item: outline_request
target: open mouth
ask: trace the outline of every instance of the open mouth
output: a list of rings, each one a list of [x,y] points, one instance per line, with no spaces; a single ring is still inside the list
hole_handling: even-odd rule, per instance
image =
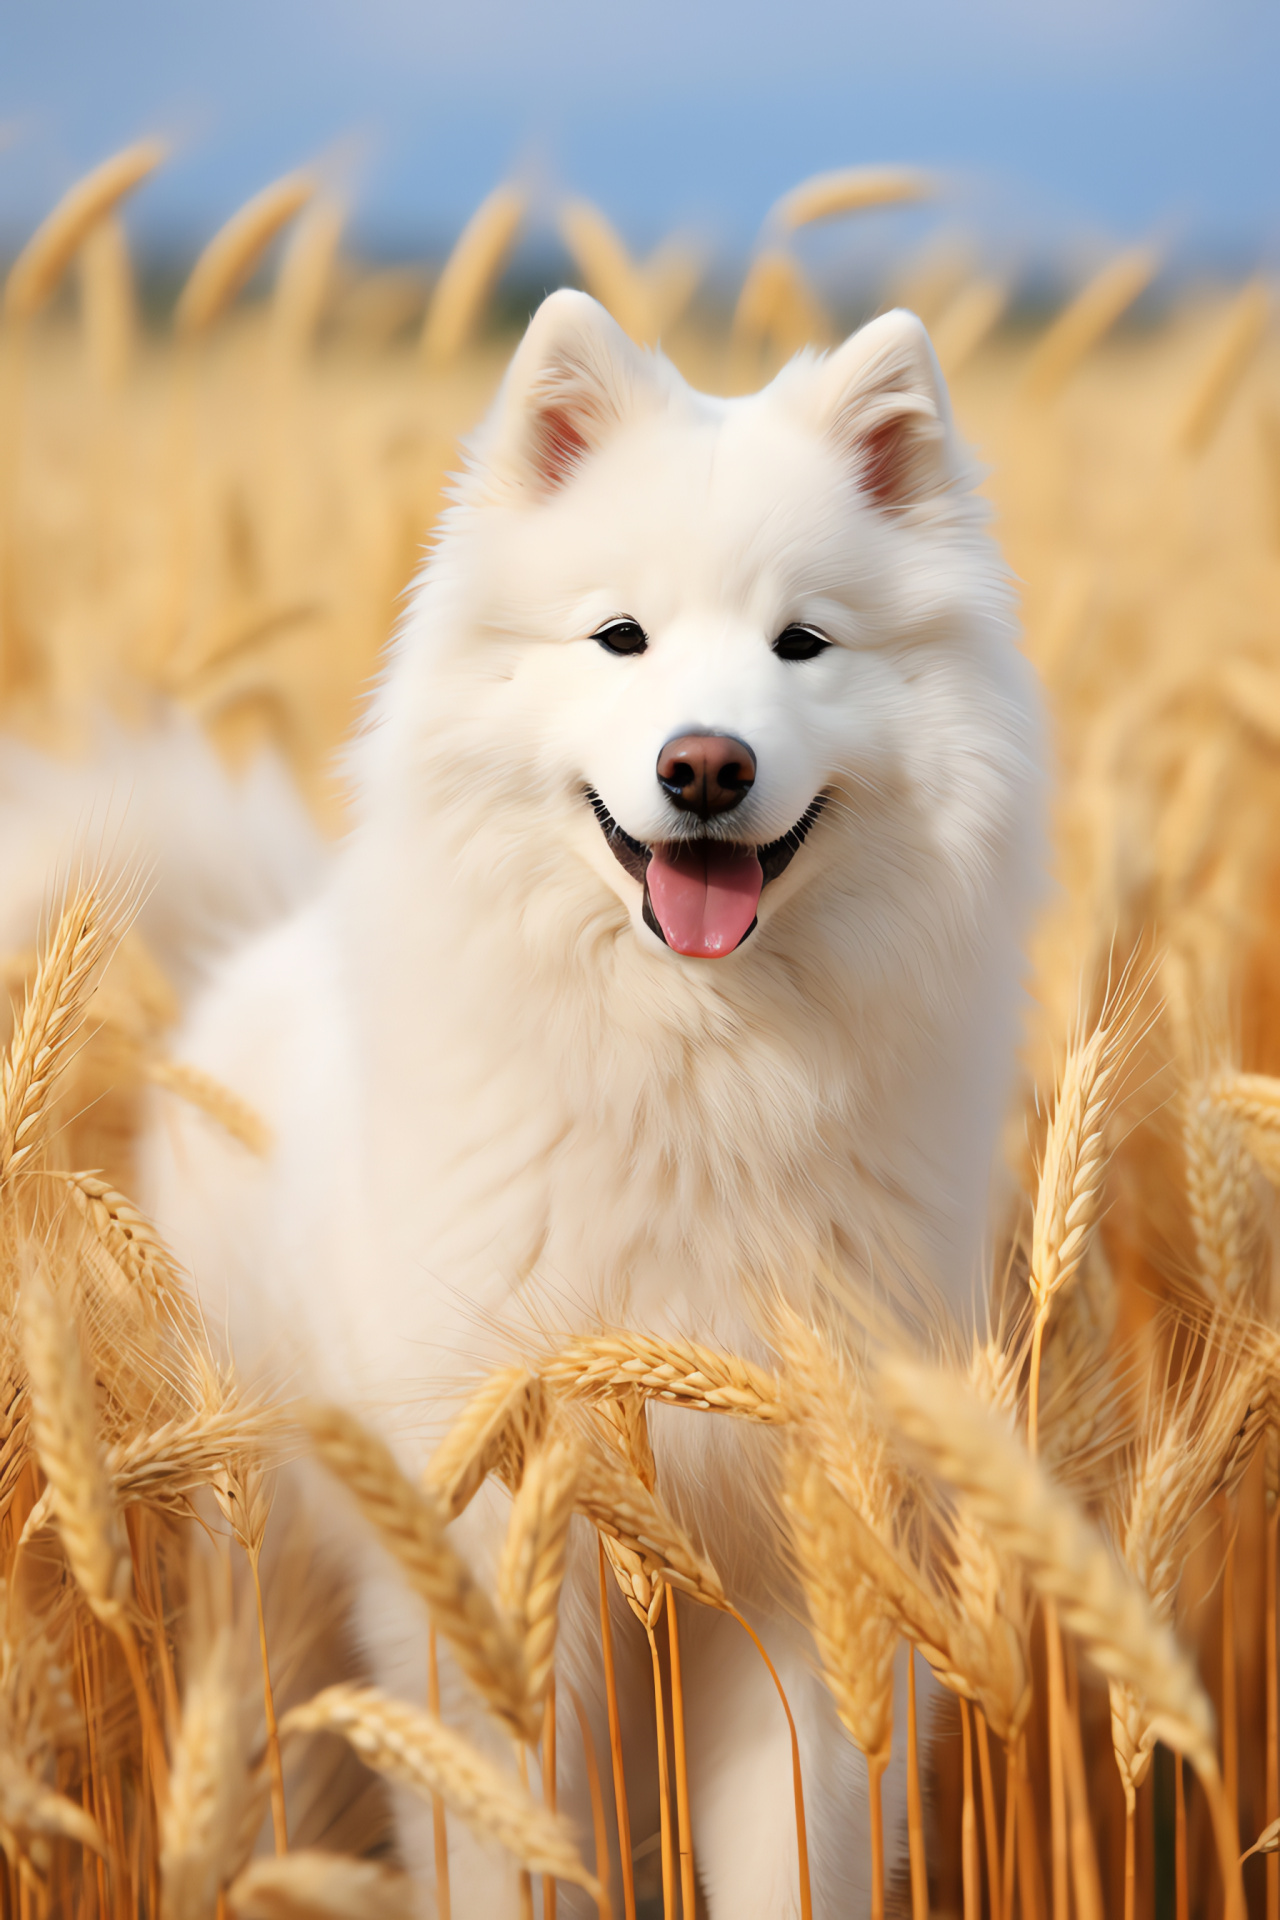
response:
[[[644,887],[643,918],[652,931],[672,949],[688,957],[720,958],[736,950],[755,930],[760,892],[786,869],[822,812],[827,798],[819,794],[792,827],[778,839],[763,845],[749,845],[708,838],[669,841],[651,847],[629,835],[613,818],[596,791],[588,787],[586,795],[607,842],[622,867]]]

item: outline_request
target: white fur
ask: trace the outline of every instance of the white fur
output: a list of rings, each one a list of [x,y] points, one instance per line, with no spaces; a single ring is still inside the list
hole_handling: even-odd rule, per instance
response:
[[[415,598],[352,765],[359,817],[326,888],[305,909],[231,960],[192,1019],[181,1050],[253,1102],[276,1133],[265,1167],[174,1103],[160,1113],[149,1156],[149,1197],[245,1364],[291,1365],[300,1383],[372,1409],[415,1467],[468,1382],[541,1324],[564,1330],[603,1319],[755,1348],[752,1290],[781,1282],[803,1297],[821,1268],[834,1304],[898,1280],[937,1285],[960,1304],[977,1277],[996,1129],[1011,1067],[1023,925],[1039,855],[1039,720],[1001,569],[920,323],[901,313],[876,321],[826,360],[803,356],[760,395],[726,402],[692,393],[663,358],[641,356],[585,296],[557,293],[542,307],[514,361]],[[766,1505],[767,1436],[664,1410],[654,1427],[665,1482],[769,1641],[801,1722],[819,1916],[865,1912],[868,1882],[861,1764],[835,1721],[781,1587]],[[685,1608],[696,1849],[713,1920],[776,1920],[797,1910],[788,1756],[777,1699],[739,1628]],[[741,735],[759,759],[756,787],[722,830],[737,841],[773,841],[824,791],[832,800],[787,872],[764,890],[756,932],[728,959],[681,959],[642,924],[640,888],[614,859],[583,794],[590,785],[632,837],[648,843],[684,833],[653,773],[663,742],[693,728]],[[393,1583],[372,1570],[365,1613],[381,1678],[421,1696],[421,1620]],[[589,1554],[568,1596],[561,1664],[599,1703]],[[465,1850],[455,1856],[455,1913],[494,1914],[506,1871]],[[836,644],[812,661],[782,662],[769,643],[789,621],[818,625]],[[589,636],[605,618],[626,613],[650,635],[646,654],[612,657]],[[637,1842],[654,1826],[651,1748],[631,1754]],[[464,1525],[478,1558],[490,1554],[502,1503],[487,1497]],[[577,460],[560,462],[546,432],[571,421]],[[630,1666],[631,1715],[643,1732],[644,1662]],[[407,1831],[408,1857],[425,1869],[430,1839]]]

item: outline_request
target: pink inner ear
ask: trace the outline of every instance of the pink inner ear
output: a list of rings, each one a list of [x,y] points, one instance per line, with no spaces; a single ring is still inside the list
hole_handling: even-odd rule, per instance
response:
[[[886,506],[901,502],[908,490],[908,473],[911,456],[911,436],[915,422],[909,414],[899,414],[882,421],[859,438],[860,480],[862,486],[879,505]]]
[[[566,409],[559,407],[550,407],[539,412],[534,429],[533,461],[540,478],[548,488],[554,490],[563,484],[589,449],[589,444]]]

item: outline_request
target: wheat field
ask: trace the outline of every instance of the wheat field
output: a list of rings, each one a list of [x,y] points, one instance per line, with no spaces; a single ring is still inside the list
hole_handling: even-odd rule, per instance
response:
[[[773,1366],[608,1326],[481,1382],[416,1486],[351,1414],[250,1390],[202,1324],[183,1275],[133,1202],[133,1138],[153,1086],[198,1104],[250,1154],[267,1150],[257,1117],[169,1052],[177,995],[132,923],[135,899],[85,873],[50,877],[50,915],[38,946],[0,956],[8,987],[0,1100],[0,1890],[11,1917],[408,1916],[419,1894],[387,1852],[380,1780],[408,1786],[434,1808],[436,1911],[450,1910],[449,1834],[464,1824],[520,1863],[520,1912],[553,1915],[562,1883],[626,1920],[702,1913],[687,1786],[679,1618],[695,1605],[734,1610],[734,1595],[665,1500],[647,1438],[649,1401],[773,1428],[797,1585],[841,1721],[868,1761],[875,1913],[1001,1920],[1280,1918],[1280,1753],[1276,1586],[1280,1493],[1280,1297],[1274,1275],[1280,1116],[1280,361],[1265,283],[1148,294],[1161,263],[1141,249],[1113,258],[1056,313],[1032,321],[957,247],[900,263],[893,292],[928,321],[1022,591],[1027,647],[1047,686],[1055,761],[1054,883],[1036,931],[1022,1089],[1006,1130],[1009,1176],[979,1335],[938,1327],[924,1354],[806,1324],[778,1308]],[[441,505],[460,438],[481,415],[515,339],[495,292],[528,209],[514,186],[485,201],[436,275],[359,268],[344,252],[343,211],[303,175],[273,183],[208,242],[169,316],[143,324],[121,209],[164,153],[143,142],[81,181],[10,266],[0,318],[0,721],[9,733],[73,757],[102,707],[141,727],[160,696],[194,714],[231,767],[276,746],[326,831],[344,818],[333,766]],[[728,317],[699,292],[699,263],[675,241],[635,261],[598,208],[563,207],[560,228],[580,282],[708,390],[746,391],[836,326],[802,266],[802,229],[927,193],[922,177],[881,168],[806,181],[777,206]],[[421,1600],[431,1697],[392,1700],[345,1663],[278,1472],[303,1452],[345,1485]],[[554,1668],[558,1601],[571,1527],[596,1530],[611,1750],[601,1753]],[[630,1831],[613,1682],[615,1636],[648,1636],[664,1794],[658,1835]],[[491,1475],[511,1493],[508,1541],[493,1592],[462,1561],[448,1527]],[[886,1852],[878,1797],[894,1724],[895,1652],[908,1642],[908,1859]],[[505,1769],[439,1718],[438,1666],[452,1661],[510,1743]],[[557,1750],[585,1741],[593,1824],[578,1832],[556,1810]],[[799,1907],[809,1915],[802,1773],[795,1763]],[[925,1666],[942,1685],[938,1710],[916,1709]]]

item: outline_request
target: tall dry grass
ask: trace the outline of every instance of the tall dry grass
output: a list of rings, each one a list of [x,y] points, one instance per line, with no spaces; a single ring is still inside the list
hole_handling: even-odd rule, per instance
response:
[[[1280,1917],[1276,1543],[1280,1524],[1280,1305],[1274,1293],[1274,1185],[1280,1177],[1280,773],[1280,368],[1264,285],[1183,295],[1140,331],[1115,331],[1157,265],[1146,251],[1107,264],[1039,335],[1000,327],[1009,293],[959,248],[914,268],[965,429],[985,448],[999,531],[1023,586],[1028,649],[1048,684],[1060,773],[1054,825],[1059,891],[1038,929],[1025,1091],[1008,1129],[1013,1186],[978,1336],[943,1329],[925,1357],[781,1312],[767,1329],[770,1364],[629,1328],[597,1327],[479,1383],[417,1485],[350,1414],[270,1402],[245,1390],[212,1348],[179,1269],[129,1196],[141,1100],[156,1083],[200,1106],[245,1153],[271,1150],[257,1117],[167,1051],[176,1001],[118,900],[87,881],[62,902],[38,951],[0,956],[12,1001],[0,1091],[0,1894],[12,1916],[405,1915],[416,1891],[372,1851],[380,1829],[342,1749],[433,1805],[437,1910],[450,1907],[450,1833],[460,1821],[517,1860],[525,1909],[567,1880],[612,1912],[694,1917],[699,1846],[683,1719],[691,1607],[734,1611],[734,1591],[672,1512],[647,1436],[652,1400],[691,1420],[732,1419],[776,1460],[795,1591],[843,1725],[867,1757],[874,1910],[1005,1920],[1173,1912]],[[0,527],[0,721],[70,753],[91,703],[109,701],[127,722],[157,689],[195,714],[232,763],[273,741],[327,825],[343,817],[328,771],[435,515],[458,439],[493,392],[509,342],[486,335],[492,290],[526,213],[522,193],[501,187],[478,212],[436,281],[419,343],[354,323],[364,283],[342,256],[342,212],[293,177],[250,202],[206,248],[178,307],[177,338],[138,330],[120,202],[162,156],[135,147],[76,188],[15,263],[4,298]],[[776,207],[725,336],[688,305],[695,265],[674,243],[639,263],[595,208],[563,210],[582,275],[638,338],[655,335],[704,384],[740,387],[831,330],[794,238],[810,223],[920,195],[920,175],[871,169],[806,182]],[[346,1487],[420,1599],[432,1680],[426,1703],[377,1694],[293,1608],[300,1545],[276,1475],[307,1450]],[[597,1536],[608,1754],[555,1682],[561,1590],[574,1532]],[[663,1792],[657,1835],[631,1826],[617,1672],[625,1634],[652,1664]],[[893,1747],[898,1646],[908,1646],[908,1857],[896,1878],[877,1791]],[[449,1528],[489,1478],[511,1495],[508,1537],[493,1590],[468,1565]],[[439,1663],[454,1662],[514,1756],[506,1767],[439,1716]],[[594,1796],[591,1831],[571,1831],[556,1803],[557,1754],[581,1739]],[[271,295],[245,307],[236,295],[270,240],[301,214]],[[382,272],[363,291],[411,316],[421,294]],[[810,1910],[799,1756],[793,1770],[801,1913]],[[917,1654],[941,1680],[943,1707],[928,1724],[918,1708]],[[78,264],[73,314],[47,302]],[[624,1844],[609,1865],[605,1814]]]

